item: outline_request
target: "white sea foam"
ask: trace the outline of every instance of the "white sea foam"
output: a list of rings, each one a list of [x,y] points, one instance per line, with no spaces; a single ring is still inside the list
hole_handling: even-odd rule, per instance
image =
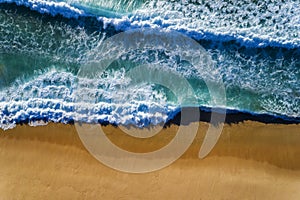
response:
[[[16,79],[12,84],[6,87],[1,87],[0,96],[0,127],[4,129],[12,128],[18,123],[27,122],[33,125],[39,125],[36,121],[45,122],[49,121],[67,123],[75,120],[92,123],[105,122],[120,124],[133,124],[139,126],[145,126],[149,124],[158,124],[172,118],[178,111],[177,106],[168,101],[165,94],[157,92],[153,94],[154,90],[151,85],[144,85],[143,88],[133,87],[127,90],[121,88],[122,84],[131,83],[123,75],[121,70],[106,79],[85,81],[95,86],[87,94],[99,98],[94,107],[88,104],[81,104],[74,99],[74,93],[78,78],[75,74],[66,71],[72,71],[70,66],[59,67],[49,70],[57,60],[80,64],[85,63],[86,53],[101,43],[103,38],[99,33],[90,34],[83,28],[73,28],[63,23],[45,24],[35,19],[30,19],[22,29],[24,17],[11,15],[0,18],[6,20],[0,26],[3,30],[1,37],[1,51],[12,53],[11,58],[20,55],[40,55],[51,58],[51,63],[42,62],[40,73],[27,77],[13,77],[9,70],[13,66],[5,63],[5,58],[0,57],[2,69],[0,76]],[[177,30],[197,39],[206,39],[212,41],[236,41],[248,47],[258,47],[254,50],[268,46],[276,46],[290,48],[300,46],[300,36],[299,7],[296,1],[289,1],[284,4],[276,2],[271,2],[268,8],[257,8],[254,3],[226,5],[221,2],[207,2],[209,6],[203,4],[197,5],[192,3],[188,5],[181,2],[172,2],[160,1],[155,4],[148,4],[144,8],[140,8],[133,13],[119,18],[98,17],[98,20],[103,21],[106,29],[110,24],[120,31],[142,27],[162,28],[166,31],[171,30]],[[246,58],[237,50],[231,51],[223,50],[224,46],[209,51],[216,65],[216,70],[221,74],[227,90],[227,107],[236,109],[298,117],[300,116],[299,60],[297,51],[292,59],[282,60],[282,52],[278,51],[278,58],[269,58],[269,52],[265,51]],[[68,3],[35,0],[33,1],[8,1],[28,6],[42,13],[61,14],[67,17],[85,16],[86,12],[75,7]],[[213,75],[212,71],[195,72],[191,66],[177,65],[171,62],[165,65],[161,63],[161,72],[177,71],[190,80]],[[209,94],[200,88],[197,81],[194,87],[200,105],[209,105],[208,100]],[[27,73],[36,68],[25,62],[20,65],[15,65]],[[141,60],[147,60],[146,53],[136,56]],[[240,23],[238,18],[249,17]],[[23,61],[18,56],[16,62]],[[121,101],[125,95],[127,102]],[[233,15],[230,10],[237,11]],[[152,62],[160,63],[159,59]],[[40,58],[34,57],[34,61]],[[262,7],[267,3],[262,3]]]
[[[105,27],[109,24],[113,26],[118,30],[124,31],[130,29],[145,27],[156,27],[178,31],[198,40],[202,39],[206,40],[223,41],[236,41],[244,46],[261,48],[267,46],[291,48],[298,48],[300,44],[300,5],[299,1],[290,0],[283,2],[267,0],[258,2],[249,0],[239,1],[174,1],[154,0],[147,3],[140,7],[139,6],[129,14],[119,17],[115,17],[107,18],[103,8],[99,6],[99,12],[89,12],[90,7],[82,7],[76,0],[77,6],[72,4],[73,1],[62,2],[39,0],[0,0],[0,2],[14,2],[20,5],[24,5],[42,13],[48,13],[54,15],[60,14],[68,18],[88,15],[93,15],[103,22]],[[92,5],[93,9],[97,9],[98,4],[93,1],[88,1],[82,4]],[[101,16],[101,10],[103,10],[103,16]],[[108,4],[114,2],[109,0]]]
[[[69,18],[74,17],[76,18],[80,16],[84,16],[85,12],[84,11],[72,6],[69,4],[65,2],[61,2],[42,0],[0,0],[0,3],[15,3],[18,5],[23,5],[29,7],[33,10],[37,11],[41,13],[47,13],[53,15],[61,14],[65,17]]]
[[[76,121],[90,123],[95,123],[130,124],[142,127],[153,123],[153,125],[163,123],[175,114],[176,107],[166,103],[163,95],[158,93],[153,92],[150,85],[142,88],[131,88],[131,90],[116,90],[121,81],[124,84],[121,77],[109,78],[101,80],[90,80],[90,90],[80,91],[81,95],[98,95],[102,97],[101,101],[94,103],[79,102],[75,100],[74,92],[76,85],[76,77],[70,73],[51,71],[23,84],[11,87],[6,90],[0,92],[1,99],[0,104],[0,128],[5,129],[13,128],[18,123],[27,122],[33,125],[39,125],[41,121],[45,123],[49,121],[55,122],[66,123]],[[70,85],[66,85],[66,82],[70,82]],[[118,72],[116,75],[120,75]]]

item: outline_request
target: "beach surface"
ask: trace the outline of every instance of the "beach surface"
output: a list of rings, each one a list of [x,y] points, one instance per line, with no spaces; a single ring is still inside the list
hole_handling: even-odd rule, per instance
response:
[[[19,125],[14,129],[6,131],[0,130],[0,200],[21,199],[155,199],[279,199],[300,199],[300,125],[265,124],[249,121],[237,124],[225,124],[221,137],[212,152],[204,159],[198,159],[198,153],[208,126],[208,123],[200,122],[198,133],[193,143],[183,156],[168,167],[158,171],[142,174],[130,174],[114,170],[102,164],[93,157],[86,149],[79,138],[74,125],[55,124],[51,123],[45,126],[33,127],[26,125]],[[119,128],[109,125],[102,128],[111,141],[120,147],[129,151],[138,152],[148,152],[162,147],[170,141],[178,128],[175,124],[164,129],[158,134],[149,139],[134,138],[123,133]]]

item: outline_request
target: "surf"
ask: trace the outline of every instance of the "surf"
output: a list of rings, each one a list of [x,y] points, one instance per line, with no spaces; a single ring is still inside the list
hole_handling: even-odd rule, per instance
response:
[[[57,15],[61,15],[67,18],[76,18],[84,16],[91,16],[96,18],[105,24],[109,24],[119,30],[124,31],[130,29],[146,27],[158,27],[181,32],[197,40],[211,40],[223,42],[235,41],[244,46],[258,48],[270,46],[272,47],[297,48],[300,46],[299,32],[299,15],[300,11],[298,2],[291,0],[285,3],[264,1],[258,2],[249,0],[239,1],[208,1],[204,2],[200,1],[165,1],[161,0],[145,1],[127,0],[129,1],[82,1],[76,0],[70,1],[46,1],[38,0],[30,1],[26,0],[22,1],[18,0],[1,0],[0,3],[14,3],[20,6],[25,6],[41,13],[46,13],[53,16]]]
[[[73,94],[79,79],[77,75],[80,66],[86,63],[88,55],[92,50],[100,46],[108,38],[121,32],[144,27],[166,31],[177,31],[198,41],[212,57],[216,70],[221,74],[226,88],[227,103],[226,108],[239,112],[275,116],[292,121],[298,119],[300,115],[299,81],[300,77],[299,58],[300,58],[298,29],[296,16],[299,10],[294,1],[283,4],[279,2],[271,4],[275,14],[273,18],[266,16],[258,19],[266,19],[262,25],[255,27],[246,25],[253,19],[247,19],[241,28],[235,18],[227,18],[238,6],[248,8],[247,14],[261,13],[266,11],[263,1],[256,10],[257,3],[242,4],[228,1],[227,5],[211,2],[202,3],[189,2],[185,4],[179,1],[170,2],[160,1],[140,2],[136,4],[126,1],[128,6],[113,5],[113,0],[108,6],[94,5],[95,2],[29,1],[2,1],[0,15],[0,97],[0,125],[2,129],[12,128],[19,123],[32,123],[36,121],[67,123],[71,123],[75,120],[92,123],[132,124],[139,127],[163,123],[171,120],[179,113],[180,108],[173,95],[163,87],[148,85],[142,90],[133,87],[123,95],[134,93],[140,95],[139,99],[123,106],[113,101],[118,98],[118,85],[122,84],[124,71],[132,69],[135,65],[119,58],[107,72],[107,77],[98,83],[103,89],[99,96],[96,108],[89,117],[73,109],[75,105]],[[197,103],[188,106],[211,108],[210,95],[201,77],[206,76],[213,72],[203,72],[207,75],[197,73],[190,64],[180,61],[176,55],[168,56],[166,51],[153,49],[145,52],[139,52],[128,60],[137,63],[161,63],[160,73],[165,73],[169,70],[175,70],[187,79],[196,93]],[[286,27],[274,27],[272,20],[277,20],[282,15],[289,20]],[[219,18],[213,18],[205,24],[201,17],[219,14]],[[261,26],[265,27],[260,32],[254,33]],[[150,101],[150,97],[153,92],[155,101]],[[221,13],[225,15],[225,21],[220,19]],[[281,6],[282,10],[276,10],[275,6]],[[110,87],[105,86],[104,80],[109,83]],[[241,13],[233,16],[245,16]],[[267,33],[273,27],[271,34]],[[228,31],[223,31],[229,27]]]

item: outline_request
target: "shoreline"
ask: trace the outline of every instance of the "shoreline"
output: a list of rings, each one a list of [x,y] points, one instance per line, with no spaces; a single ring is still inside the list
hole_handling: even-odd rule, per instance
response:
[[[0,196],[5,199],[83,199],[108,198],[117,199],[122,198],[141,199],[165,198],[180,199],[186,197],[190,199],[284,199],[297,199],[300,195],[299,189],[300,185],[300,125],[265,124],[257,122],[247,121],[236,124],[225,124],[222,134],[218,142],[210,154],[201,161],[197,156],[209,123],[200,122],[198,133],[192,144],[184,154],[179,159],[169,166],[158,171],[142,174],[130,174],[117,171],[105,166],[92,157],[82,144],[77,133],[74,125],[67,125],[51,123],[45,126],[33,127],[23,125],[7,131],[0,130]],[[142,152],[152,151],[160,148],[170,141],[178,128],[175,124],[165,128],[159,134],[148,139],[134,138],[121,132],[120,128],[109,125],[102,128],[112,142],[129,151]]]
[[[178,126],[181,125],[187,125],[191,123],[203,123],[201,122],[210,123],[211,121],[211,117],[214,113],[214,118],[219,118],[220,122],[218,122],[218,119],[214,119],[215,123],[222,123],[230,125],[235,124],[243,123],[249,121],[257,123],[281,125],[300,125],[300,117],[291,117],[284,115],[280,115],[264,113],[258,113],[245,110],[241,110],[225,108],[214,108],[201,106],[199,107],[182,107],[178,108],[169,114],[170,118],[163,124],[164,128],[170,127],[174,125]],[[52,119],[53,116],[31,116],[29,121],[28,115],[26,119],[13,119],[10,123],[15,122],[8,128],[0,125],[0,130],[7,130],[12,129],[16,126],[21,126],[26,125],[30,123],[42,122],[42,125],[52,123],[68,125],[74,125],[75,121],[71,118],[64,118],[63,121]],[[181,115],[182,111],[189,112],[190,109],[199,109],[199,119],[192,121],[188,119],[181,122]],[[120,125],[111,122],[102,120],[98,120],[98,123],[104,126],[112,126],[116,127]],[[134,123],[125,125],[126,126],[131,127],[135,127]],[[150,124],[142,128],[148,128],[152,126],[158,126]],[[96,123],[85,122],[81,122],[84,123],[94,124]]]

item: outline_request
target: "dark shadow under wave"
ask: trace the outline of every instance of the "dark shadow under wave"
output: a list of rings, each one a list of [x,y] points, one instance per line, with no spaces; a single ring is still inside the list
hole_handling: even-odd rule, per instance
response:
[[[267,124],[300,124],[300,117],[291,117],[280,115],[276,115],[257,113],[252,112],[248,111],[243,111],[231,109],[226,109],[220,108],[218,113],[214,113],[217,115],[226,115],[224,123],[229,124],[234,124],[246,121],[252,121],[259,122]],[[199,121],[204,122],[211,122],[212,108],[204,107],[199,107],[200,115]],[[188,125],[186,124],[181,124],[181,110],[179,110],[176,115],[165,124],[165,126],[169,126],[174,124],[177,125]],[[181,108],[184,109],[199,109],[197,108]]]

